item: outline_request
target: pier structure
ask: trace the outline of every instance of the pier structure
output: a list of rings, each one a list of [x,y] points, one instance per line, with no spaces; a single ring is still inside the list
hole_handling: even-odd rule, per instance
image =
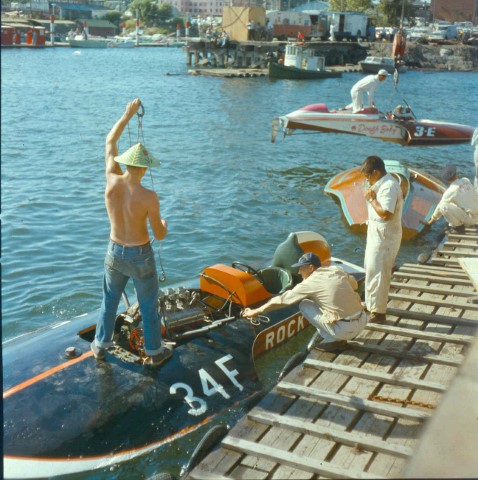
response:
[[[477,369],[466,360],[469,348],[472,358],[478,358],[478,344],[475,337],[478,327],[478,230],[467,227],[465,235],[449,234],[426,264],[405,263],[393,275],[389,297],[386,322],[382,324],[371,323],[340,353],[309,351],[297,353],[298,364],[222,439],[219,446],[190,472],[186,479],[247,479],[392,478],[438,476],[475,477],[478,472],[476,420],[478,409],[475,399],[478,388]],[[447,400],[451,383],[454,401]],[[424,433],[429,435],[421,441],[427,422],[431,425]]]
[[[213,68],[223,67],[238,68],[263,68],[267,65],[271,55],[284,48],[288,42],[284,41],[248,41],[240,42],[236,41],[228,42],[227,47],[220,47],[213,42],[202,40],[189,40],[185,48],[186,52],[186,65],[191,66],[209,65]],[[317,49],[319,55],[325,57],[325,66],[351,64],[355,65],[366,57],[366,48],[355,42],[327,42],[315,41],[306,44]]]

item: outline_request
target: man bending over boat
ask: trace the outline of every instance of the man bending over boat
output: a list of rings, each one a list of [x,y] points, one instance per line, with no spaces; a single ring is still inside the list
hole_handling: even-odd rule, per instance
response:
[[[442,179],[450,185],[443,194],[430,219],[426,224],[431,225],[436,221],[443,216],[448,223],[452,233],[465,233],[465,226],[473,226],[478,225],[478,193],[469,179],[465,177],[458,178],[455,165],[447,165],[442,172]]]
[[[368,205],[368,218],[366,248],[364,261],[365,275],[365,294],[366,308],[371,313],[370,322],[381,323],[385,321],[389,290],[394,263],[400,247],[402,235],[402,220],[403,198],[399,183],[386,171],[384,161],[379,156],[368,156],[362,165],[361,171],[365,176],[369,185],[364,195]]]
[[[352,108],[352,112],[356,113],[364,109],[364,100],[363,98],[365,92],[368,94],[368,98],[369,108],[375,108],[374,97],[375,97],[375,93],[380,83],[387,79],[389,73],[384,69],[380,69],[377,75],[369,75],[363,78],[356,83],[354,85],[351,90],[352,104],[348,105],[347,108]]]
[[[319,331],[314,347],[323,351],[331,351],[342,350],[347,347],[347,340],[353,339],[366,327],[367,319],[359,295],[356,291],[358,286],[354,277],[346,273],[344,269],[338,266],[322,266],[319,257],[312,253],[305,253],[293,267],[298,267],[303,281],[290,290],[272,298],[262,306],[255,309],[246,308],[242,314],[246,317],[251,317],[300,302],[299,308],[304,317]]]
[[[142,144],[138,143],[118,157],[117,143],[125,127],[141,106],[140,100],[136,99],[128,103],[124,113],[111,130],[106,138],[106,179],[105,202],[111,226],[109,243],[104,264],[103,300],[95,336],[91,348],[97,360],[103,360],[107,349],[112,343],[115,321],[119,302],[129,278],[133,279],[143,323],[145,352],[149,357],[145,363],[158,367],[172,356],[171,350],[162,345],[160,320],[158,315],[157,300],[159,286],[154,256],[149,237],[148,222],[155,238],[161,241],[167,234],[167,224],[160,214],[160,205],[157,193],[141,186],[141,181],[148,168],[159,163]],[[118,163],[126,165],[124,173]]]

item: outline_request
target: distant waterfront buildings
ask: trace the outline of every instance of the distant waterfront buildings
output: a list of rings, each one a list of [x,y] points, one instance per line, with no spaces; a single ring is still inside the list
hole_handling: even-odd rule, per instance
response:
[[[195,17],[199,16],[203,17],[210,16],[222,16],[224,6],[247,7],[263,7],[267,10],[279,10],[284,11],[294,9],[323,10],[328,9],[328,2],[313,0],[159,0],[159,3],[168,3],[181,14]]]
[[[433,20],[444,20],[453,23],[457,21],[471,21],[475,26],[478,22],[478,0],[431,0],[430,11]]]

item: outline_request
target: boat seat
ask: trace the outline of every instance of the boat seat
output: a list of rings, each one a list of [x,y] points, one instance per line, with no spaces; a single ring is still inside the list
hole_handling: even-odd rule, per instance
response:
[[[264,288],[270,293],[275,295],[280,294],[290,288],[293,284],[293,280],[291,272],[282,268],[278,267],[267,267],[259,271],[259,272]]]
[[[293,232],[289,234],[288,238],[277,247],[272,260],[271,266],[281,268],[291,273],[294,282],[300,281],[300,277],[298,274],[298,267],[293,268],[290,266],[298,261],[300,257],[304,254],[304,250],[300,247],[296,233]]]
[[[324,113],[330,113],[328,108],[326,104],[325,103],[321,103],[319,104],[311,104],[300,109],[302,110]]]

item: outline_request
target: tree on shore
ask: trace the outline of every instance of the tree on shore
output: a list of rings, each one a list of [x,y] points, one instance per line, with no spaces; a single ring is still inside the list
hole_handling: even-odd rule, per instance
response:
[[[414,8],[410,1],[406,0],[380,0],[378,7],[379,12],[385,17],[387,25],[391,25],[398,26],[402,15],[402,8],[404,12],[404,18],[409,18],[407,17],[413,16]]]
[[[369,9],[373,7],[372,0],[332,0],[329,2],[330,6],[329,10],[334,11],[347,11],[364,12]]]
[[[150,26],[157,25],[160,20],[160,10],[156,2],[154,2],[151,0],[133,0],[129,7],[130,12],[136,17],[136,11],[138,14],[140,22],[145,25]]]

